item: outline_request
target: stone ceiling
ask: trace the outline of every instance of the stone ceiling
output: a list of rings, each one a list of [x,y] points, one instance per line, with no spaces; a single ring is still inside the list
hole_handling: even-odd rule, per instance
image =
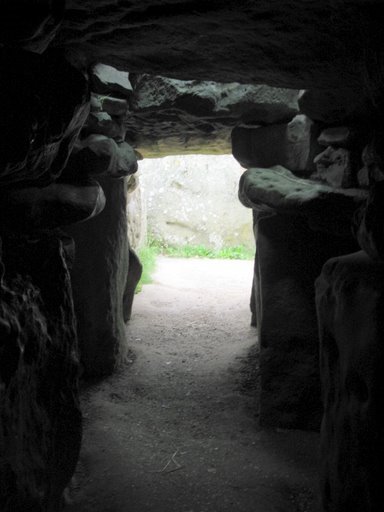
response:
[[[88,62],[101,61],[132,72],[142,72],[182,79],[213,80],[219,82],[263,83],[279,87],[328,89],[337,87],[359,89],[367,87],[373,89],[373,85],[381,75],[383,47],[380,43],[382,2],[372,0],[258,0],[165,0],[116,1],[104,0],[67,0],[65,18],[55,44],[85,52]]]

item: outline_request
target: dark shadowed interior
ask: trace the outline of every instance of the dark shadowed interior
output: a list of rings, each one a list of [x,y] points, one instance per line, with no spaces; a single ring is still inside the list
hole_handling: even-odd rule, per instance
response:
[[[178,154],[232,154],[243,168],[238,191],[239,201],[252,212],[256,248],[249,317],[260,345],[259,357],[248,359],[258,370],[257,426],[263,432],[290,431],[319,433],[318,493],[321,512],[378,512],[384,509],[384,338],[384,45],[382,41],[383,3],[379,0],[204,0],[84,0],[5,0],[0,7],[0,258],[0,510],[6,512],[57,512],[66,506],[64,496],[77,467],[82,441],[81,385],[111,376],[135,356],[135,342],[128,336],[135,290],[142,266],[128,239],[127,217],[141,159]],[[300,505],[296,512],[315,512]],[[255,496],[254,511],[261,510]]]

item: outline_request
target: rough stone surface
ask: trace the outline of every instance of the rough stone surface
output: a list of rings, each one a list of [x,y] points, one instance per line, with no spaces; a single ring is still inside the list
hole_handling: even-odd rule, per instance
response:
[[[82,225],[78,225],[67,229],[68,233],[74,238],[76,245],[76,259],[71,273],[75,308],[78,324],[78,332],[81,361],[86,375],[95,376],[110,374],[124,358],[127,352],[127,344],[123,314],[123,297],[126,284],[128,267],[128,248],[126,206],[127,187],[126,179],[116,180],[101,178],[100,182],[106,197],[106,205],[101,214]]]
[[[105,197],[103,191],[98,183],[94,181],[78,185],[62,183],[55,183],[42,188],[32,187],[20,189],[0,189],[0,224],[3,229],[27,232],[42,229],[50,229],[84,221],[100,213],[105,206]]]
[[[2,245],[0,311],[0,507],[3,512],[57,512],[63,492],[74,472],[80,448],[81,432],[81,418],[77,398],[77,341],[70,282],[65,251],[68,241],[51,234],[42,238],[5,238]]]
[[[202,245],[216,249],[244,245],[250,248],[254,248],[251,213],[239,203],[237,195],[238,182],[242,169],[231,156],[215,156],[195,155],[186,157],[169,157],[153,160],[145,160],[140,163],[140,181],[145,194],[147,207],[148,229],[149,235],[167,245]]]
[[[114,118],[106,112],[103,111],[99,112],[91,112],[87,119],[86,123],[83,130],[83,134],[89,135],[90,134],[102,134],[108,137],[116,139],[123,140],[125,136],[125,131],[124,126],[122,121]]]
[[[383,423],[384,411],[382,398],[384,385],[382,368],[384,363],[383,336],[384,267],[382,263],[374,263],[363,251],[328,260],[316,284],[321,347],[321,374],[324,411],[321,433],[321,483],[323,510],[329,512],[380,511],[384,502],[382,479],[384,468],[383,452],[384,448]]]
[[[289,428],[310,429],[319,429],[321,415],[317,320],[316,315],[314,291],[314,282],[326,260],[332,255],[344,254],[356,249],[356,245],[352,239],[339,239],[329,234],[315,232],[309,228],[306,220],[300,217],[276,215],[268,218],[261,218],[257,224],[257,239],[256,243],[257,267],[255,275],[257,314],[257,323],[260,345],[261,392],[260,419],[262,426]]]
[[[324,151],[315,157],[314,162],[316,165],[317,172],[311,177],[315,177],[333,187],[338,188],[351,188],[357,185],[357,169],[354,168],[353,163],[353,158],[350,150],[343,148],[333,148],[332,146],[328,146]]]
[[[104,96],[106,97],[101,97],[101,105],[102,109],[110,115],[113,116],[126,117],[128,110],[128,104],[126,100],[109,96]]]
[[[298,112],[297,103],[298,91],[268,87],[264,85],[247,85],[236,83],[223,84],[198,80],[181,81],[158,76],[138,75],[133,79],[133,93],[130,102],[130,111],[125,122],[127,130],[127,140],[146,157],[166,156],[172,154],[231,153],[230,134],[233,127],[239,124],[255,126],[290,121]]]
[[[129,144],[125,142],[117,142],[109,137],[99,134],[93,134],[84,139],[79,139],[76,144],[65,171],[65,175],[80,176],[108,176],[114,178],[120,178],[135,173],[138,167],[136,154]]]
[[[88,114],[89,109],[87,91],[87,84],[84,76],[64,59],[55,53],[46,53],[42,56],[17,50],[0,53],[0,97],[4,98],[2,112],[0,119],[0,185],[18,182],[29,182],[38,180],[46,185],[59,176],[66,163],[76,138]]]
[[[346,126],[337,126],[339,127],[334,127],[323,129],[318,138],[319,144],[323,146],[342,147],[349,147],[352,141],[353,137],[352,132],[350,128]]]
[[[111,66],[99,63],[93,67],[90,77],[92,90],[96,93],[108,96],[112,95],[124,98],[129,97],[132,91],[132,86],[130,82],[128,72],[124,71],[120,71]]]
[[[367,192],[359,189],[337,189],[306,179],[299,179],[286,169],[279,166],[269,169],[250,169],[242,175],[239,185],[239,199],[243,204],[260,212],[302,215],[307,217],[313,228],[332,232],[344,236],[350,236],[353,216],[356,211],[364,202],[367,197]]]
[[[220,83],[209,81],[188,80],[184,81],[157,76],[145,75],[135,75],[133,94],[130,104],[133,111],[160,110],[164,108],[171,108],[183,110],[188,113],[207,117],[217,115],[232,117],[239,117],[242,122],[255,124],[271,124],[291,120],[298,112],[298,91],[294,90],[269,87],[265,85],[247,85],[239,83]]]
[[[314,167],[312,163],[316,147],[316,132],[313,130],[312,123],[306,116],[298,115],[291,120],[288,124],[277,124],[270,126],[253,129],[245,128],[235,128],[232,133],[232,151],[234,156],[244,168],[255,167],[260,167],[265,168],[277,165],[281,165],[293,171],[306,171],[309,173]]]
[[[210,2],[175,0],[165,3],[160,0],[146,0],[139,2],[116,2],[112,4],[106,0],[67,0],[66,19],[55,43],[69,48],[73,46],[84,52],[92,62],[99,61],[133,72],[144,72],[181,79],[199,79],[225,82],[241,80],[245,83],[264,83],[280,87],[334,89],[342,88],[352,90],[358,96],[368,89],[374,94],[382,72],[381,17],[381,3],[376,1],[368,3],[364,0],[330,2],[326,0],[311,3],[306,0],[250,2],[246,0],[230,0],[224,3],[217,0]]]

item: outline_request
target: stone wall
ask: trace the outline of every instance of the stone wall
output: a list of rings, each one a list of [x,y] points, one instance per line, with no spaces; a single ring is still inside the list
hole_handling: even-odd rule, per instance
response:
[[[251,128],[236,128],[232,134],[234,154],[244,166],[249,167],[240,180],[239,196],[243,204],[254,209],[256,244],[255,274],[252,299],[253,311],[252,323],[257,324],[260,342],[261,399],[260,420],[262,425],[302,428],[319,428],[321,415],[321,457],[322,507],[325,512],[381,510],[384,498],[378,476],[382,470],[383,453],[382,424],[382,349],[380,340],[382,332],[383,213],[383,136],[375,130],[368,130],[363,120],[351,122],[349,109],[340,106],[336,117],[332,105],[314,102],[315,95],[308,91],[300,97],[299,106],[310,117],[300,114],[285,125]],[[317,281],[317,313],[316,317],[314,286]],[[365,252],[356,252],[360,246]]]

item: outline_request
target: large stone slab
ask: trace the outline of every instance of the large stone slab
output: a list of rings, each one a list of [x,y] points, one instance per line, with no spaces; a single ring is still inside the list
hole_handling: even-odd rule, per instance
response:
[[[295,90],[270,87],[263,85],[248,85],[237,83],[219,83],[211,81],[185,80],[185,81],[144,74],[135,76],[134,85],[134,93],[130,103],[132,110],[142,112],[149,111],[154,112],[169,109],[179,109],[196,116],[205,118],[214,117],[228,117],[237,118],[246,123],[251,123],[256,125],[280,123],[286,121],[290,121],[298,112],[298,100],[299,92]]]
[[[0,222],[2,229],[28,232],[41,229],[51,229],[61,226],[82,222],[100,213],[105,205],[105,198],[103,190],[97,182],[89,180],[78,185],[65,183],[55,183],[42,188],[32,187],[20,189],[0,189]]]
[[[298,113],[297,103],[298,91],[269,87],[265,85],[246,85],[238,83],[217,83],[210,81],[187,80],[183,81],[158,76],[144,75],[136,75],[132,80],[134,89],[130,103],[130,111],[125,122],[127,129],[127,139],[146,157],[166,156],[172,154],[230,153],[230,137],[231,129],[238,125],[254,126],[288,122]]]
[[[330,2],[325,0],[310,3],[306,0],[280,1],[263,0],[256,2],[244,0],[213,1],[209,2],[176,0],[169,3],[158,0],[144,0],[140,2],[111,2],[107,0],[67,0],[67,13],[56,44],[77,48],[84,52],[90,62],[101,61],[132,72],[144,72],[182,79],[214,80],[220,82],[265,83],[279,87],[329,89],[353,90],[353,99],[357,101],[365,93],[378,91],[382,74],[383,48],[379,43],[381,35],[381,3],[363,0]]]
[[[136,154],[132,147],[126,142],[117,142],[111,138],[104,135],[97,134],[93,134],[84,139],[78,139],[65,171],[65,175],[78,176],[108,176],[112,178],[119,178],[133,174],[137,171],[138,167]]]
[[[384,380],[383,376],[384,354],[383,338],[384,334],[383,315],[384,293],[384,265],[373,261],[363,251],[332,259],[325,264],[316,285],[316,290],[321,346],[321,374],[324,411],[321,433],[321,485],[323,510],[330,512],[364,512],[381,510],[384,502],[384,490],[381,476],[384,472],[384,446],[383,423],[384,413],[383,398]]]
[[[355,212],[364,202],[368,196],[367,191],[356,189],[337,189],[311,180],[297,178],[294,174],[280,166],[276,166],[270,169],[250,169],[242,175],[239,185],[239,200],[246,206],[263,212],[299,215],[306,216],[314,229],[326,230],[337,234],[350,236],[352,219]]]
[[[89,376],[109,375],[124,358],[128,350],[123,313],[123,302],[129,264],[126,208],[127,186],[126,179],[116,180],[101,177],[100,181],[106,197],[106,205],[101,214],[85,223],[68,228],[67,232],[74,238],[76,245],[76,258],[71,273],[75,310],[77,318],[80,354],[85,374]]]
[[[232,131],[232,153],[242,166],[246,168],[255,167],[267,168],[276,165],[280,165],[294,171],[306,171],[308,175],[314,169],[313,158],[318,151],[317,136],[317,129],[307,117],[302,115],[297,115],[288,124],[277,124],[270,126],[254,128],[238,127]]]

